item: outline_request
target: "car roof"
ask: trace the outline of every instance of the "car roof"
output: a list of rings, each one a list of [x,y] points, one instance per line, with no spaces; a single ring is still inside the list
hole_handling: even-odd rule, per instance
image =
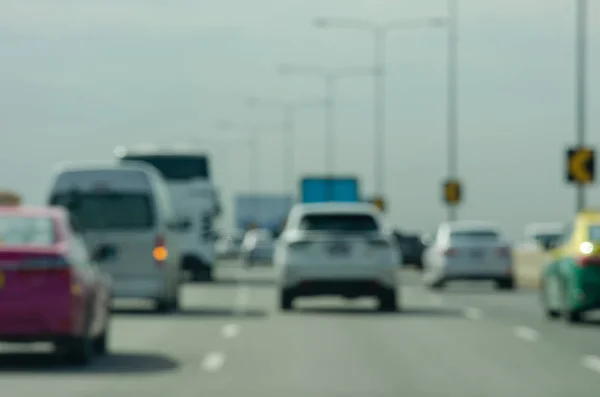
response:
[[[7,213],[11,214],[36,217],[37,216],[41,217],[43,216],[47,217],[62,218],[66,214],[66,210],[62,207],[58,206],[0,206],[0,213]]]
[[[145,155],[160,156],[208,156],[206,149],[187,143],[184,142],[180,143],[164,144],[150,143],[133,145],[129,147],[121,146],[115,148],[115,155],[120,158],[131,156],[141,156]]]
[[[294,212],[305,214],[334,213],[350,214],[357,213],[361,213],[375,215],[377,214],[376,210],[372,204],[368,203],[356,203],[334,202],[327,202],[325,203],[307,203],[297,204],[293,207]]]

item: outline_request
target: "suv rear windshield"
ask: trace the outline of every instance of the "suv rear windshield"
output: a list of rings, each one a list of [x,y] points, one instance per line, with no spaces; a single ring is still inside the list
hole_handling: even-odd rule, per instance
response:
[[[178,156],[161,155],[159,156],[130,156],[123,158],[124,161],[129,160],[144,162],[154,166],[163,176],[167,181],[182,181],[197,178],[210,179],[208,160],[206,156]]]
[[[148,194],[142,193],[120,193],[86,193],[78,194],[77,199],[77,206],[69,209],[72,215],[78,220],[80,227],[84,230],[145,230],[153,227],[155,222],[155,216],[152,205],[152,201]],[[53,197],[51,201],[51,205],[64,205],[69,198],[67,195],[63,196],[59,195]]]
[[[476,240],[498,240],[500,236],[496,231],[492,230],[462,230],[458,231],[452,231],[450,235],[451,239],[459,239],[463,240],[467,239]]]
[[[378,231],[378,226],[376,221],[371,215],[365,214],[310,214],[305,216],[301,219],[300,226],[300,230],[313,231],[330,231],[353,232],[373,232]]]
[[[0,246],[19,245],[25,245],[46,246],[53,245],[57,240],[55,225],[54,219],[47,217],[43,217],[4,215],[0,215]]]

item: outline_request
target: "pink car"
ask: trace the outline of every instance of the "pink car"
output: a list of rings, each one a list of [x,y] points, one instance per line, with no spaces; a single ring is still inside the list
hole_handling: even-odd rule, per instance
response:
[[[0,342],[52,342],[59,353],[64,353],[71,362],[83,365],[89,363],[95,354],[103,354],[107,351],[111,287],[109,279],[92,263],[75,220],[63,208],[55,207],[40,208],[13,206],[0,206]]]

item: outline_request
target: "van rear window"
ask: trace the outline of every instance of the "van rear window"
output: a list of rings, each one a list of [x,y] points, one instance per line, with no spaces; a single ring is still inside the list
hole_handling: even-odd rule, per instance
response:
[[[50,246],[56,243],[57,239],[56,232],[55,223],[53,219],[49,217],[19,216],[13,215],[3,215],[0,215],[0,246],[22,245],[41,246]]]
[[[82,193],[77,195],[77,203],[75,207],[70,208],[70,212],[78,221],[82,229],[87,230],[145,230],[153,227],[155,223],[155,215],[153,210],[152,201],[149,195],[144,193],[104,192],[100,193]],[[63,205],[70,197],[61,195],[52,197],[52,205]]]

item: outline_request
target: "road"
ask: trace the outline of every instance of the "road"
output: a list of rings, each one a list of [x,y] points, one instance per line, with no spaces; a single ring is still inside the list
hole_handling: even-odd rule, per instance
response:
[[[110,356],[99,358],[90,368],[76,369],[67,367],[32,346],[27,351],[7,352],[0,356],[0,386],[2,396],[43,397],[165,397],[217,396],[222,397],[334,397],[396,397],[400,395],[414,397],[515,397],[598,397],[600,392],[600,321],[593,319],[585,325],[575,326],[549,322],[542,317],[535,293],[529,291],[499,292],[485,286],[458,285],[441,292],[428,292],[422,287],[417,272],[406,270],[401,272],[403,313],[381,314],[372,311],[373,303],[366,299],[349,302],[327,298],[299,303],[297,312],[281,313],[277,310],[272,271],[268,268],[245,271],[230,263],[222,263],[215,284],[192,284],[185,287],[182,312],[162,316],[145,311],[143,306],[122,307],[114,315]]]

